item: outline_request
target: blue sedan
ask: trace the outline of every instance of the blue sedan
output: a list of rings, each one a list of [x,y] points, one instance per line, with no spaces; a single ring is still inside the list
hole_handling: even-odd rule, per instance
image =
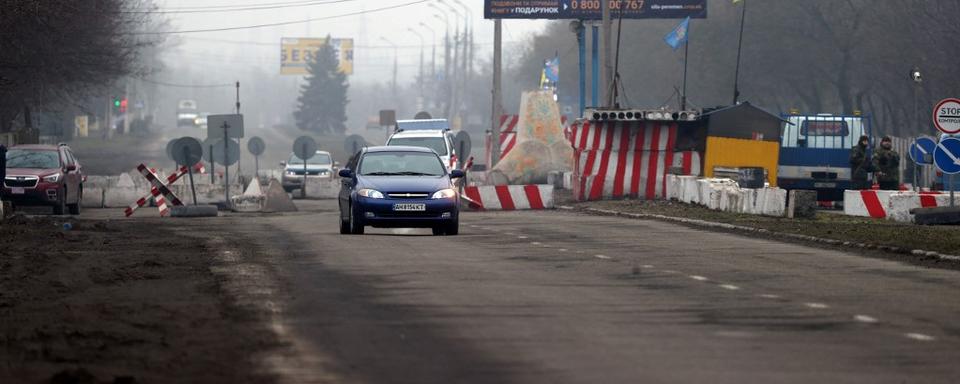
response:
[[[462,170],[448,171],[437,154],[429,148],[398,146],[367,147],[355,154],[345,168],[339,171],[342,185],[339,195],[340,234],[363,234],[365,226],[384,228],[410,227],[415,228],[432,228],[434,235],[457,235],[459,231],[459,194],[453,180],[465,176]]]

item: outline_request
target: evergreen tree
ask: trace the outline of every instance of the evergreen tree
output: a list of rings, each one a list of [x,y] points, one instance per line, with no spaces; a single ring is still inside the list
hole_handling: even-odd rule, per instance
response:
[[[316,53],[308,65],[307,83],[301,87],[301,94],[298,98],[298,110],[294,112],[297,125],[300,129],[324,134],[343,134],[346,129],[346,120],[347,90],[349,86],[345,75],[339,69],[339,63],[333,46],[329,43],[323,45]],[[331,41],[329,35],[326,40]]]

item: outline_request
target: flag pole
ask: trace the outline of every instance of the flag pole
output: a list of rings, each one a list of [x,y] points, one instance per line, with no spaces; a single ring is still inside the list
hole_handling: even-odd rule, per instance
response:
[[[740,93],[738,87],[740,66],[741,62],[741,53],[745,20],[746,6],[746,0],[741,0],[742,4],[742,10],[740,28],[738,40],[737,60],[736,64],[734,90],[733,105],[736,105],[738,102]]]
[[[684,47],[685,45],[684,61],[683,80],[681,96],[681,104],[680,109],[681,111],[686,110],[686,106],[687,76],[688,62],[689,42],[689,34],[692,23],[692,19],[687,22],[685,34],[685,38]]]

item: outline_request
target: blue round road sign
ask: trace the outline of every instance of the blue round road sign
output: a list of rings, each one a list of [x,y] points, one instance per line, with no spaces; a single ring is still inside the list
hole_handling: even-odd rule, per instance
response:
[[[955,174],[960,173],[960,139],[952,138],[945,138],[938,144],[934,153],[934,161],[938,169],[947,174]]]
[[[909,154],[913,161],[918,164],[932,164],[932,157],[937,145],[933,138],[926,137],[918,137],[910,147]]]

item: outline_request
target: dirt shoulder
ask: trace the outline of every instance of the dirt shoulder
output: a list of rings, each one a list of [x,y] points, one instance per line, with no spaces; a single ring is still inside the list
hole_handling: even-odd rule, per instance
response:
[[[63,229],[63,219],[45,217],[33,218],[19,216],[0,224],[0,383],[39,382],[93,383],[102,382],[213,382],[234,383],[275,381],[257,365],[255,355],[278,345],[277,341],[256,314],[235,305],[223,287],[223,280],[210,271],[218,266],[214,252],[202,239],[180,236],[157,221],[70,220],[72,229]]]
[[[861,249],[872,254],[883,253],[893,258],[926,265],[936,265],[956,269],[960,263],[943,260],[925,255],[912,254],[914,250],[924,250],[950,255],[960,255],[960,228],[953,226],[921,226],[884,220],[849,216],[834,212],[818,212],[815,219],[792,219],[732,213],[712,210],[696,205],[667,201],[617,200],[582,202],[574,202],[564,198],[564,204],[582,210],[589,208],[620,212],[629,214],[658,215],[676,218],[694,219],[764,230],[761,234],[768,237],[789,236],[789,240],[799,240],[797,235],[837,241],[838,245]]]

